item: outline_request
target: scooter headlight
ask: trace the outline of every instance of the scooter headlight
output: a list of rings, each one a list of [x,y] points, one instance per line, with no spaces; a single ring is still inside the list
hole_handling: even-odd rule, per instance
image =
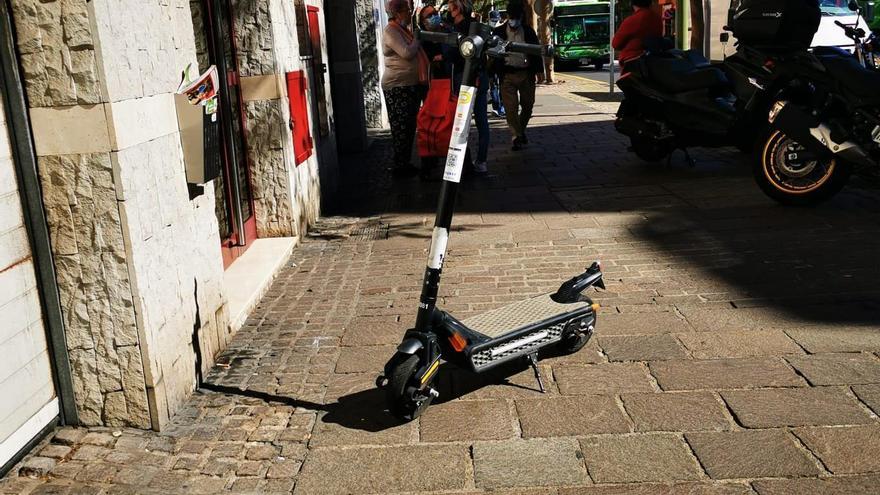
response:
[[[471,38],[466,38],[461,42],[459,47],[461,55],[466,58],[470,58],[473,57],[476,51],[476,46],[474,42]]]

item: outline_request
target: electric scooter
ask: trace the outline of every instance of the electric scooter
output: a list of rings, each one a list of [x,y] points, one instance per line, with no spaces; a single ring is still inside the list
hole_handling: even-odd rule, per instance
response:
[[[538,351],[557,345],[563,352],[572,353],[584,348],[594,332],[599,305],[582,293],[590,287],[605,288],[600,264],[596,262],[583,273],[567,281],[554,293],[537,296],[461,321],[436,307],[441,274],[446,255],[458,186],[461,180],[475,98],[477,71],[491,57],[501,58],[512,52],[545,56],[552,56],[552,47],[508,42],[492,35],[489,26],[473,22],[467,37],[455,34],[419,32],[420,39],[457,47],[465,60],[463,78],[441,188],[440,196],[415,326],[406,332],[403,340],[376,381],[377,387],[385,389],[389,411],[400,420],[417,419],[439,394],[432,385],[442,360],[480,374],[512,360],[527,360],[534,371],[541,393],[545,390],[537,365]]]

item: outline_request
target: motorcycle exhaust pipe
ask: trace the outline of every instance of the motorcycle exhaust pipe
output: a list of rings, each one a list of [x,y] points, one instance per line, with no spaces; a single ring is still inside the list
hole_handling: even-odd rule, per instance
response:
[[[830,126],[820,121],[814,116],[801,108],[787,101],[777,101],[771,110],[769,118],[770,123],[805,148],[821,157],[838,157],[850,163],[869,166],[874,165],[873,161],[861,146],[852,141],[837,142],[832,137],[832,132]]]

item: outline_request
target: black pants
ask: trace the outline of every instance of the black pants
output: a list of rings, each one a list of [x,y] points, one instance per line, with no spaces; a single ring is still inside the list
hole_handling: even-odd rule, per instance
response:
[[[394,168],[404,168],[412,166],[410,162],[416,130],[417,117],[421,99],[420,85],[388,88],[383,90],[385,97],[391,127]]]

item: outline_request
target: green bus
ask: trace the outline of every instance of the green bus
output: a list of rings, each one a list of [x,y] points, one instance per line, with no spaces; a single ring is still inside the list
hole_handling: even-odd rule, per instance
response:
[[[609,38],[610,2],[606,0],[558,0],[555,4],[552,23],[552,38],[556,51],[554,59],[556,67],[561,70],[582,65],[592,65],[599,71],[609,60],[610,47]]]

